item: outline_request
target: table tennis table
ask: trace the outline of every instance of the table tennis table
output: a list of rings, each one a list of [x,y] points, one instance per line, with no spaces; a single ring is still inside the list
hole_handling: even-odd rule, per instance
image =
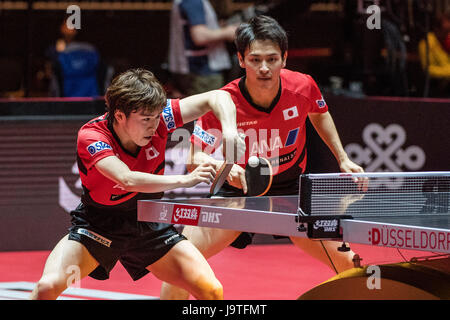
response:
[[[300,188],[299,195],[281,196],[182,199],[153,201],[142,200],[138,202],[138,220],[204,227],[228,229],[265,234],[341,241],[342,245],[338,250],[347,251],[351,243],[431,252],[435,253],[437,258],[424,261],[415,261],[402,264],[383,266],[385,289],[391,283],[392,288],[383,294],[378,291],[367,292],[368,295],[357,294],[358,298],[379,298],[400,297],[402,292],[406,298],[430,298],[434,297],[450,299],[450,172],[414,172],[410,173],[318,174],[301,175],[299,179]],[[321,298],[332,298],[336,291],[336,283],[346,279],[350,299],[355,295],[354,287],[365,286],[367,266],[339,276],[303,295],[308,299]],[[346,297],[343,288],[339,288],[339,299]],[[406,273],[415,281],[400,279]],[[418,284],[418,278],[423,278],[422,284]],[[393,267],[401,271],[393,272]],[[360,281],[354,284],[356,277]]]

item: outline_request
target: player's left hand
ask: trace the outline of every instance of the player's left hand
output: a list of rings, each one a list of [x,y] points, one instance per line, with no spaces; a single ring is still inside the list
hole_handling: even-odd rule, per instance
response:
[[[236,164],[235,164],[231,170],[227,178],[228,183],[232,186],[236,188],[242,189],[244,194],[248,193],[247,192],[247,184],[245,174],[245,169],[240,166]]]
[[[363,173],[364,169],[360,166],[355,163],[348,158],[347,158],[340,163],[340,168],[341,172],[350,173]],[[365,177],[356,177],[355,176],[354,181],[358,186],[358,190],[365,192],[368,190],[368,179]]]

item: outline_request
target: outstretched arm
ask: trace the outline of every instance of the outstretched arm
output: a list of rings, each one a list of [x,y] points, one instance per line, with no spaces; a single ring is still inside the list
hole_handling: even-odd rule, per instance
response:
[[[236,124],[236,107],[228,92],[221,90],[213,90],[208,92],[195,95],[180,100],[180,108],[183,121],[185,123],[195,120],[210,111],[212,111],[221,124],[222,130],[222,139],[224,154],[227,160],[231,162],[236,162],[245,152],[245,141],[239,137]]]
[[[356,173],[360,172],[364,172],[363,168],[351,161],[348,156],[343,147],[339,136],[333,120],[329,112],[323,113],[311,113],[308,115],[310,120],[318,134],[328,147],[335,157],[342,172],[352,172]]]
[[[181,187],[192,187],[202,182],[209,183],[212,181],[215,174],[215,170],[212,166],[205,164],[197,167],[194,171],[187,175],[158,175],[135,171],[130,170],[129,167],[116,156],[109,156],[98,161],[95,165],[96,169],[103,175],[119,184],[123,189],[129,192],[135,192],[152,193],[161,192]]]
[[[223,131],[236,131],[236,107],[228,92],[221,90],[214,90],[190,96],[180,100],[180,109],[183,122],[187,123],[197,119],[211,110],[221,123]]]

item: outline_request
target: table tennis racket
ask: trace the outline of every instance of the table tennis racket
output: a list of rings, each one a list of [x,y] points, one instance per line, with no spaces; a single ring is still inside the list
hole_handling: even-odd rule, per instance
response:
[[[265,195],[269,190],[272,184],[273,174],[272,167],[270,163],[266,158],[260,157],[250,157],[248,162],[245,168],[245,174],[247,185],[247,196],[257,197]]]
[[[220,190],[227,178],[234,164],[232,163],[227,163],[225,160],[217,172],[212,184],[211,183],[210,191],[210,195],[215,195]]]

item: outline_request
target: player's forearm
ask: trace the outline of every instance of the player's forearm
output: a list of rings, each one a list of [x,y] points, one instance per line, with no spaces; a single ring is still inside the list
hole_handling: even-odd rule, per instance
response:
[[[220,121],[222,127],[222,131],[225,135],[229,131],[235,131],[237,127],[236,126],[236,107],[229,93],[225,91],[221,90],[214,90],[209,97],[209,99],[207,107],[215,114],[216,118]]]
[[[321,114],[310,114],[309,117],[315,129],[321,138],[328,147],[333,154],[339,164],[348,159],[348,156],[343,147],[338,133],[333,120],[329,112]]]
[[[129,192],[134,192],[151,193],[162,192],[173,189],[181,187],[186,187],[188,184],[188,176],[180,175],[158,175],[135,171],[130,171],[119,177],[118,181],[117,181],[122,188]]]
[[[224,131],[231,130],[236,130],[236,107],[228,92],[221,90],[213,90],[211,91],[191,96],[180,100],[180,106],[183,122],[183,123],[187,123],[197,119],[207,113],[212,111],[220,122]]]
[[[170,175],[164,176],[135,171],[131,171],[128,166],[115,156],[110,156],[100,160],[95,164],[95,168],[104,176],[118,184],[122,188],[128,192],[137,192],[150,193],[161,192],[179,187],[185,187],[189,182],[187,176],[177,175]]]
[[[191,144],[190,149],[190,151],[188,161],[186,166],[188,171],[191,172],[200,165],[204,163],[208,163],[213,165],[217,171],[220,167],[223,162],[224,161],[217,160],[213,158],[213,157],[197,148],[200,148]]]

